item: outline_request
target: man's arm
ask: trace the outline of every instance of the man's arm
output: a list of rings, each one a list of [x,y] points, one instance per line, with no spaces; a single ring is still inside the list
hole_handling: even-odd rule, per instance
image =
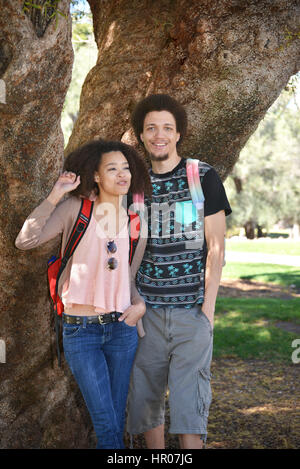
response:
[[[206,263],[205,278],[205,285],[204,302],[202,306],[202,311],[207,315],[213,327],[214,319],[214,315],[216,299],[222,273],[222,269],[224,257],[224,237],[226,230],[225,213],[223,209],[215,214],[205,217],[205,236],[208,250]]]

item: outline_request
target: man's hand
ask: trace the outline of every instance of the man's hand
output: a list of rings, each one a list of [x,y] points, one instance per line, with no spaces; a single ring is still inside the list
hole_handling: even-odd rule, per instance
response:
[[[211,325],[212,329],[214,328],[214,310],[212,311],[208,311],[210,310],[206,309],[204,304],[203,302],[202,308],[201,308],[203,313],[206,315]]]

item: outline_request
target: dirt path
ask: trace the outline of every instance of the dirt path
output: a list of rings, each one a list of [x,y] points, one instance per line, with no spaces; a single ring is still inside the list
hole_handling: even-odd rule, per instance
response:
[[[288,365],[256,360],[247,361],[230,359],[213,360],[212,366],[214,398],[210,413],[208,447],[213,448],[266,448],[279,449],[300,447],[300,405],[299,382],[299,365],[292,364]],[[223,297],[268,298],[288,299],[299,298],[300,294],[293,289],[259,282],[223,279],[217,296]],[[277,326],[289,331],[299,333],[300,339],[300,325],[278,321]]]
[[[291,364],[289,366],[275,364],[266,361],[226,359],[213,360],[212,367],[212,376],[213,400],[210,411],[207,446],[209,448],[264,448],[269,449],[300,448],[300,412],[299,389],[299,366]]]
[[[299,378],[300,364],[296,365],[292,362],[288,365],[259,360],[244,360],[229,358],[222,358],[211,361],[213,399],[210,410],[208,429],[207,449],[300,449],[300,405]],[[249,281],[222,280],[218,297],[268,297],[284,299],[296,298],[300,296],[291,289],[286,289],[272,285]],[[169,420],[168,407],[168,402],[166,399],[166,447],[170,449],[179,449],[177,436],[167,434]],[[144,438],[136,435],[133,440],[135,448],[146,448]],[[284,328],[286,323],[278,327]]]
[[[253,298],[262,297],[269,298],[267,297],[283,299],[300,298],[300,294],[292,288],[283,287],[278,285],[247,280],[222,279],[219,289],[218,294],[219,297],[236,297]]]

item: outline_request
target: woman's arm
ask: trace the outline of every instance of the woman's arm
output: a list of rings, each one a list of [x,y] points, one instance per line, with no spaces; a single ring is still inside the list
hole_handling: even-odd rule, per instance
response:
[[[67,192],[69,192],[77,187],[80,182],[80,178],[73,173],[68,173],[64,172],[58,179],[49,195],[26,219],[23,226],[16,239],[15,245],[18,249],[25,250],[34,248],[52,239],[63,231],[64,223],[64,215],[65,209],[64,202],[56,206]]]

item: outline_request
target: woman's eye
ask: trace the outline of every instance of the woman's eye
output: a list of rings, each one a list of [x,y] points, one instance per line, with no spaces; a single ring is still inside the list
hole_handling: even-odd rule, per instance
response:
[[[117,168],[109,168],[108,171],[113,171],[117,170]],[[122,170],[130,170],[130,168],[129,167],[126,167],[122,168]]]

